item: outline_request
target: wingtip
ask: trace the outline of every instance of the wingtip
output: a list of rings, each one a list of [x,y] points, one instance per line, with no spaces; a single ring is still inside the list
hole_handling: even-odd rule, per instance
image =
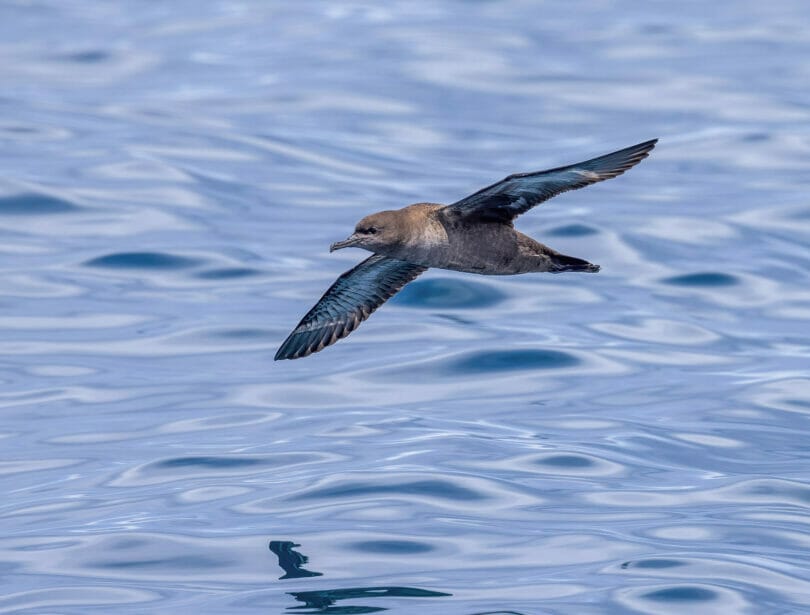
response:
[[[646,153],[652,150],[657,144],[659,140],[658,138],[654,138],[649,140],[641,142],[635,145],[625,148],[624,151],[634,152],[633,151]]]
[[[302,346],[300,344],[294,348],[288,348],[285,343],[277,352],[274,358],[274,361],[287,360],[294,360],[308,356],[316,351],[307,346],[300,347]]]
[[[657,144],[659,140],[657,137],[622,149],[605,156],[622,153],[626,155],[636,155],[643,154],[647,155]]]
[[[276,353],[274,357],[274,361],[286,360],[290,360],[298,358],[303,355],[299,354],[299,349],[290,349],[290,339],[288,338],[279,348]]]
[[[592,165],[595,172],[605,174],[598,179],[608,179],[622,174],[649,156],[650,152],[654,149],[659,139],[655,138],[582,163],[581,166],[587,169]]]
[[[636,147],[648,151],[652,150],[657,144],[659,140],[657,137],[638,144]]]
[[[309,352],[305,353],[294,352],[290,353],[291,352],[283,353],[277,352],[274,358],[274,361],[293,360],[305,357],[313,353]]]

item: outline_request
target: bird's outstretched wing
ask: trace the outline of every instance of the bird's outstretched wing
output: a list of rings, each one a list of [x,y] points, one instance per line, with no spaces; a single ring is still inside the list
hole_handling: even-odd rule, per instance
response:
[[[511,222],[514,218],[535,206],[565,191],[581,188],[597,182],[615,177],[623,173],[644,159],[655,146],[657,138],[605,155],[572,165],[531,173],[514,174],[459,201],[448,206],[444,211],[446,215],[473,221]]]
[[[319,351],[351,333],[381,305],[395,294],[406,284],[428,269],[413,263],[375,254],[340,276],[306,315],[283,343],[275,355],[275,360],[301,358]]]

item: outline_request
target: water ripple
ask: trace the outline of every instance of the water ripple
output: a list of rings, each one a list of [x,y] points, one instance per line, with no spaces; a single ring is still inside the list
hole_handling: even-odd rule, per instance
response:
[[[671,277],[662,280],[663,283],[675,286],[700,287],[724,287],[738,285],[740,282],[736,276],[724,273],[714,272],[702,272]]]
[[[116,269],[140,269],[163,270],[173,270],[189,268],[200,264],[201,260],[160,252],[129,252],[125,253],[115,253],[94,258],[87,261],[85,265],[89,267]]]
[[[481,352],[468,355],[458,359],[448,365],[446,369],[450,373],[460,373],[467,374],[471,373],[522,370],[549,369],[555,369],[572,367],[581,363],[577,357],[569,353],[559,351],[526,349],[527,350],[512,350]]]
[[[738,613],[750,612],[754,605],[741,593],[719,586],[694,583],[690,584],[669,586],[647,586],[621,592],[618,601],[625,608],[631,609],[635,612],[654,614],[671,614],[682,613],[685,608],[691,613],[706,614],[721,612]]]
[[[189,481],[196,478],[207,479],[217,475],[233,476],[275,472],[281,469],[289,470],[301,466],[339,461],[339,456],[322,453],[301,453],[281,453],[258,456],[205,456],[179,457],[164,459],[129,469],[111,481],[109,485],[120,487],[161,484],[177,481]]]
[[[128,588],[112,588],[101,585],[86,585],[80,586],[53,588],[44,588],[7,594],[0,599],[0,613],[16,613],[34,609],[38,610],[65,609],[90,609],[96,607],[115,608],[119,609],[134,605],[138,608],[152,608],[163,599],[163,595],[158,592]],[[147,607],[146,603],[153,603],[151,607]]]
[[[504,295],[496,289],[488,285],[471,281],[440,278],[436,279],[418,280],[405,287],[394,299],[393,303],[407,306],[433,309],[437,308],[446,309],[464,309],[481,308],[493,306],[503,301]]]
[[[0,215],[19,216],[44,216],[76,212],[81,208],[69,201],[48,195],[32,193],[23,193],[10,196],[0,197]]]

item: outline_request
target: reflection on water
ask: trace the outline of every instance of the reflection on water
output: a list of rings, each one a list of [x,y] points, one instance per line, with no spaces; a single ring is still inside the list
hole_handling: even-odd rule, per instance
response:
[[[810,603],[808,436],[810,432],[810,204],[809,3],[603,2],[258,2],[170,2],[0,2],[0,270],[0,445],[2,612],[224,613],[355,612],[365,609],[462,615],[508,613],[799,613]],[[562,195],[516,220],[516,228],[561,250],[603,265],[599,275],[489,277],[429,270],[368,321],[360,334],[302,361],[272,363],[278,344],[327,285],[362,257],[361,251],[327,252],[364,214],[424,200],[452,202],[509,174],[568,163],[654,137],[662,139],[646,163],[617,179]]]
[[[446,597],[452,594],[409,587],[355,587],[351,588],[289,592],[296,600],[305,604],[287,608],[289,612],[349,614],[370,613],[388,610],[386,607],[349,605],[333,606],[338,601],[354,599],[402,597]],[[278,556],[278,564],[286,572],[279,580],[321,576],[323,573],[310,571],[302,568],[308,561],[308,557],[293,549],[301,545],[288,541],[270,541],[269,550]],[[368,551],[368,545],[362,546]],[[312,609],[304,611],[300,609]]]
[[[286,610],[291,612],[312,613],[350,614],[371,613],[389,610],[384,607],[348,605],[338,606],[332,606],[339,601],[353,599],[404,597],[410,598],[429,597],[445,597],[451,594],[408,587],[370,587],[366,588],[354,588],[299,592],[289,592],[293,597],[305,605],[290,607]],[[312,609],[305,611],[299,609]]]
[[[302,566],[308,562],[308,557],[294,550],[295,547],[301,546],[290,541],[270,541],[269,548],[278,558],[278,565],[284,570],[285,574],[279,578],[280,580],[294,578],[322,576],[322,573],[304,569]]]

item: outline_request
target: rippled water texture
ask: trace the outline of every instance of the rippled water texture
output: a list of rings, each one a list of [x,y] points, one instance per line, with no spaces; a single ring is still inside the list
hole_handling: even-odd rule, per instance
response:
[[[0,244],[3,284],[0,299],[0,524],[0,613],[440,613],[444,614],[795,613],[810,604],[810,275],[810,6],[805,2],[400,2],[73,2],[9,0],[0,4]],[[601,274],[491,278],[431,270],[345,340],[305,360],[273,363],[276,347],[336,276],[364,257],[358,250],[327,253],[364,213],[424,200],[451,202],[506,175],[573,162],[654,137],[662,138],[652,157],[619,179],[561,196],[520,218],[518,227],[559,250],[602,265]]]

